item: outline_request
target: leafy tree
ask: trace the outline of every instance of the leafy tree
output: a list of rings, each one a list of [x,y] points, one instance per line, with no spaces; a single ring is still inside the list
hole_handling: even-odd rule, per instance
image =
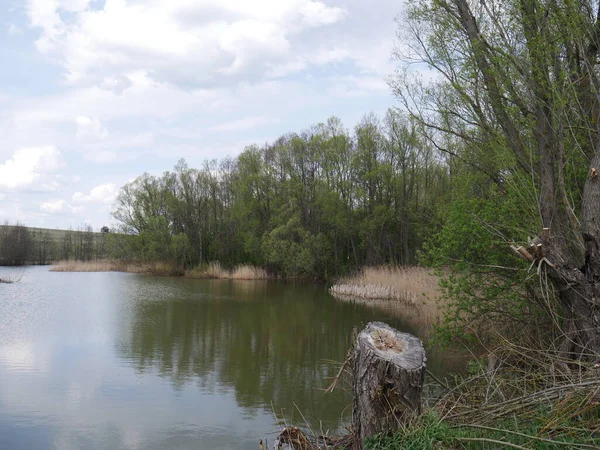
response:
[[[476,5],[465,0],[428,0],[411,3],[402,28],[410,50],[400,55],[405,62],[426,64],[438,77],[428,84],[413,76],[407,65],[392,82],[395,92],[422,127],[428,139],[449,155],[485,176],[489,181],[478,186],[484,198],[502,197],[495,204],[501,209],[505,203],[520,199],[520,221],[496,213],[493,223],[508,240],[526,241],[524,236],[540,234],[541,228],[550,228],[550,233],[543,243],[543,251],[535,255],[536,262],[550,279],[563,308],[564,356],[584,356],[600,352],[600,311],[595,299],[599,297],[597,280],[600,274],[600,184],[596,175],[600,159],[599,135],[598,66],[600,5],[596,2],[557,2],[553,0],[519,0],[485,2]],[[460,258],[477,260],[477,242],[463,247]]]

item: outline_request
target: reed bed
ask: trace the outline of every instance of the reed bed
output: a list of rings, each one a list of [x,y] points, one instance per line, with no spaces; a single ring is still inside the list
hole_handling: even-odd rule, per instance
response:
[[[50,269],[51,272],[116,272],[139,273],[144,273],[158,275],[175,275],[179,273],[174,267],[166,263],[158,262],[128,262],[117,260],[102,260],[86,261],[64,260],[53,264]]]
[[[23,275],[17,275],[19,276],[9,277],[0,277],[0,284],[4,283],[5,284],[10,284],[19,282],[22,276]]]
[[[273,278],[264,269],[249,265],[241,265],[236,267],[231,270],[226,269],[218,262],[212,262],[207,265],[201,266],[185,272],[185,276],[190,278],[211,279],[249,280],[264,280]]]
[[[188,278],[211,279],[250,280],[264,280],[273,278],[264,269],[248,265],[240,265],[231,270],[227,270],[218,262],[212,262],[206,265],[200,266],[194,269],[183,271],[168,263],[160,262],[128,262],[117,260],[105,260],[85,261],[65,260],[54,263],[49,271],[56,272],[108,272],[112,271],[134,273],[147,273],[157,275],[183,275]]]
[[[415,306],[435,306],[435,303],[440,296],[437,277],[431,275],[427,269],[419,267],[365,267],[357,275],[345,278],[341,280],[330,288],[330,294],[344,299],[365,300],[392,300]]]
[[[71,260],[63,260],[65,261],[60,261],[52,265],[50,269],[51,272],[97,272],[120,271],[127,271],[124,263],[119,261],[109,260],[81,261]]]

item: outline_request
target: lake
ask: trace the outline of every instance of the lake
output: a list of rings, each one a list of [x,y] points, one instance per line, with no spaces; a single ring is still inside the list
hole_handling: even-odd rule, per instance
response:
[[[19,283],[0,285],[0,449],[237,449],[257,449],[259,438],[272,443],[283,422],[309,426],[318,431],[339,431],[351,416],[351,394],[342,390],[329,394],[323,393],[345,357],[354,335],[369,321],[382,320],[397,328],[424,337],[427,331],[414,324],[415,311],[399,308],[394,312],[336,300],[328,294],[325,285],[223,280],[197,280],[118,273],[51,273],[47,267],[28,267]],[[439,375],[457,366],[456,360],[429,355],[428,368]],[[19,273],[22,269],[0,268],[0,277]]]

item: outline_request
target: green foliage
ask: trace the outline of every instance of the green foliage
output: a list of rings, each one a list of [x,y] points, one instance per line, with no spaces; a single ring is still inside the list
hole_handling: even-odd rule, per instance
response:
[[[442,269],[443,302],[446,308],[443,320],[436,328],[436,338],[442,343],[459,340],[481,339],[492,330],[499,331],[499,322],[506,329],[525,320],[537,318],[544,313],[538,306],[532,287],[536,282],[526,272],[527,264],[516,257],[510,248],[513,236],[521,236],[524,240],[517,245],[525,245],[527,236],[534,236],[541,227],[534,211],[527,208],[531,203],[527,201],[533,194],[529,185],[517,175],[507,175],[500,185],[489,181],[486,176],[476,171],[467,170],[452,179],[452,195],[447,205],[439,210],[443,218],[442,227],[425,242],[420,258],[423,264]]]
[[[229,267],[247,263],[265,267],[284,276],[323,278],[341,275],[364,264],[411,264],[431,227],[434,209],[447,178],[447,172],[431,147],[416,137],[414,124],[397,112],[389,111],[383,123],[374,115],[367,115],[350,136],[338,119],[333,118],[302,133],[284,135],[266,147],[249,146],[235,159],[206,162],[200,170],[191,168],[181,160],[173,170],[158,177],[144,174],[121,189],[112,215],[121,223],[120,232],[130,235],[132,239],[116,238],[111,243],[114,256],[147,261],[168,261],[179,266],[191,267],[217,260]]]

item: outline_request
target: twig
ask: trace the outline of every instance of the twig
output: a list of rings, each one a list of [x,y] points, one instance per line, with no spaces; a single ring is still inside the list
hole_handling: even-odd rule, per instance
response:
[[[325,389],[324,392],[327,393],[333,392],[337,385],[341,376],[342,376],[343,372],[352,359],[353,355],[354,348],[352,348],[348,350],[348,352],[346,358],[342,364],[337,374],[334,378],[330,386]]]
[[[455,438],[456,440],[461,441],[481,442],[485,442],[494,444],[498,444],[513,448],[519,449],[522,450],[529,450],[528,448],[515,444],[507,442],[492,439],[486,438]]]
[[[426,373],[434,380],[444,388],[449,391],[450,389],[447,385],[440,380],[428,369],[426,369]]]
[[[556,386],[512,399],[493,405],[488,408],[481,408],[477,410],[471,410],[448,416],[448,418],[453,419],[474,413],[480,413],[484,412],[490,414],[494,411],[499,409],[504,406],[509,406],[517,403],[525,403],[516,408],[525,407],[535,404],[536,399],[539,397],[548,397],[551,393],[553,398],[560,397],[560,390],[566,390],[570,389],[575,390],[583,387],[600,385],[600,380],[590,380],[585,382],[563,385]]]
[[[572,443],[548,439],[530,435],[523,433],[518,432],[504,429],[500,429],[481,425],[469,424],[454,426],[453,428],[460,428],[464,427],[481,429],[516,435],[530,439],[560,445],[564,445],[572,447],[574,446],[578,446],[582,448],[588,448],[597,449],[597,446],[587,445],[589,444]]]

